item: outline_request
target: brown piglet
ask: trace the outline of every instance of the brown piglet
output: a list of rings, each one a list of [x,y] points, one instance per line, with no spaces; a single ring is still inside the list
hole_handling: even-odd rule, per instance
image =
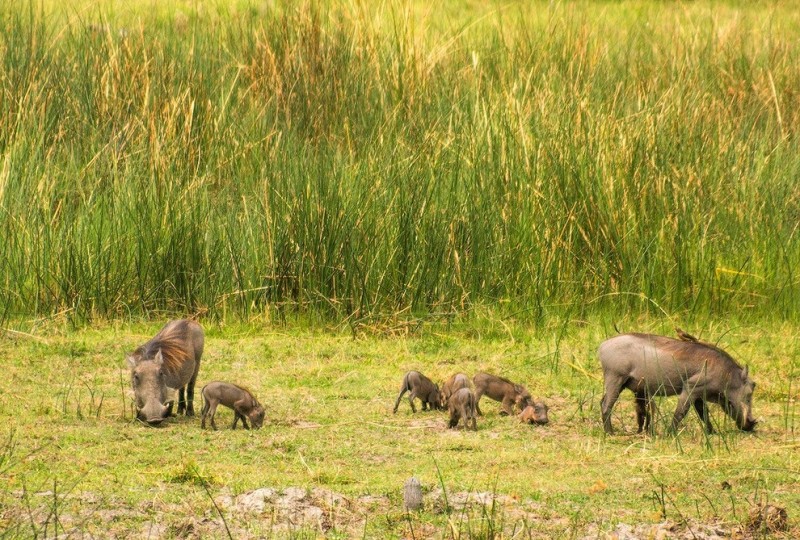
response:
[[[451,395],[448,401],[448,405],[450,416],[448,427],[451,429],[458,427],[459,420],[463,418],[465,429],[470,430],[477,431],[476,414],[476,403],[474,393],[468,388],[461,388]]]
[[[474,376],[476,407],[478,415],[482,415],[479,405],[481,397],[485,395],[494,400],[501,402],[501,415],[509,415],[513,414],[513,406],[517,406],[522,411],[529,405],[534,404],[530,394],[524,386],[512,382],[507,379],[484,373],[479,373]]]
[[[204,386],[201,392],[204,400],[204,405],[202,416],[201,426],[204,430],[206,426],[206,418],[210,415],[211,426],[215,431],[217,427],[214,419],[217,407],[221,404],[233,410],[235,417],[231,429],[235,429],[238,421],[242,421],[244,429],[249,429],[247,418],[251,421],[253,428],[258,429],[262,426],[265,414],[263,408],[249,390],[231,383],[215,381]]]
[[[548,412],[548,406],[542,402],[534,401],[532,405],[528,405],[518,416],[519,420],[524,423],[541,425],[545,425],[549,423]]]
[[[430,407],[430,410],[438,409],[442,409],[439,387],[427,377],[420,372],[412,370],[406,373],[403,379],[400,391],[395,403],[393,413],[397,412],[402,397],[406,392],[410,392],[409,401],[413,413],[417,413],[414,404],[414,399],[419,398],[422,402],[422,407],[423,411]]]
[[[457,391],[462,388],[466,388],[471,389],[471,384],[468,376],[462,373],[457,373],[450,377],[443,385],[440,393],[441,405],[443,409],[447,408],[450,397]]]

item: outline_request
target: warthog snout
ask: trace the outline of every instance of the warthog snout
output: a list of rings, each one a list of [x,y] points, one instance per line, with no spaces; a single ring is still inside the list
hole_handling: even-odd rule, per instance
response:
[[[154,406],[146,407],[137,411],[137,418],[151,426],[159,425],[169,414],[169,407],[166,405],[155,404]]]
[[[534,402],[533,404],[529,405],[518,416],[521,422],[532,424],[541,425],[545,425],[549,423],[548,412],[548,406],[542,402]]]

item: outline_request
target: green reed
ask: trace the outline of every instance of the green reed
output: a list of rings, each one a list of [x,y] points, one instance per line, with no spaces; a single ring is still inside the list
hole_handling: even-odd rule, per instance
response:
[[[464,312],[483,304],[535,322],[552,315],[579,318],[594,310],[620,312],[662,309],[688,316],[726,315],[795,318],[800,304],[797,275],[800,155],[796,134],[800,121],[800,71],[796,35],[800,18],[791,8],[717,3],[678,5],[642,1],[624,4],[541,2],[427,10],[423,4],[347,5],[241,2],[232,7],[173,2],[149,11],[113,7],[60,9],[14,2],[0,9],[0,316],[6,318],[66,311],[83,318],[207,310],[219,317],[301,312],[332,319]]]

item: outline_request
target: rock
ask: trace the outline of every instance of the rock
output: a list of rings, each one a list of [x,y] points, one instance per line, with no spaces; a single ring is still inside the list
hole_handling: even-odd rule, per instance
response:
[[[236,506],[239,511],[246,512],[253,512],[258,513],[263,512],[267,505],[267,503],[272,503],[275,499],[277,492],[271,488],[261,488],[251,492],[241,495],[236,498]]]
[[[324,488],[314,487],[311,491],[312,497],[317,501],[331,507],[345,507],[349,505],[349,501],[347,498],[340,494]]]
[[[412,477],[405,482],[403,491],[404,509],[408,511],[415,511],[421,509],[423,505],[422,486],[416,478]]]
[[[293,487],[284,489],[282,496],[277,499],[276,503],[281,506],[288,507],[296,505],[306,499],[306,490],[301,488]]]
[[[311,505],[302,509],[299,513],[302,515],[304,522],[308,524],[313,524],[322,527],[323,520],[324,516],[324,511],[320,508],[316,506]]]

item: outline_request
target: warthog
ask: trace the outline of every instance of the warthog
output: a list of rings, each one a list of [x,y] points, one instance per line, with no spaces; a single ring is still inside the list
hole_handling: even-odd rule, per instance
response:
[[[205,429],[207,416],[210,416],[211,427],[216,431],[215,415],[217,407],[220,404],[232,409],[234,413],[234,419],[231,429],[235,429],[238,421],[242,421],[244,429],[249,429],[247,418],[251,421],[253,427],[258,430],[263,424],[265,413],[263,408],[249,390],[240,386],[224,382],[214,381],[204,386],[201,392],[204,400],[202,415],[201,427]]]
[[[399,394],[395,403],[393,413],[397,412],[400,401],[405,392],[410,391],[409,400],[413,414],[416,410],[413,400],[418,397],[422,402],[422,406],[423,410],[428,410],[429,405],[431,410],[441,408],[440,392],[438,386],[425,376],[417,371],[410,371],[405,374]]]
[[[546,404],[539,401],[534,401],[532,405],[528,405],[518,416],[519,420],[524,423],[543,425],[549,424],[548,412],[548,408]]]
[[[458,390],[462,388],[471,388],[471,384],[468,376],[462,373],[457,373],[449,378],[443,385],[440,393],[441,395],[441,408],[444,409],[448,404],[450,397]]]
[[[204,336],[202,328],[197,322],[190,320],[169,321],[157,335],[127,356],[127,362],[131,370],[131,382],[134,393],[138,418],[152,425],[159,424],[165,418],[171,415],[173,403],[169,398],[170,390],[179,390],[178,414],[185,413],[188,417],[194,414],[193,403],[194,389],[204,345]]]
[[[522,410],[533,403],[530,393],[521,385],[513,383],[507,379],[484,373],[478,373],[473,378],[475,389],[476,407],[478,415],[483,415],[479,407],[479,401],[483,395],[502,403],[501,415],[509,415],[513,414],[512,406],[516,405],[521,410]]]
[[[448,401],[448,405],[450,417],[448,425],[449,428],[456,428],[461,418],[463,418],[465,429],[470,429],[470,424],[472,430],[477,431],[476,414],[476,400],[472,391],[468,388],[461,388],[451,395]]]
[[[612,433],[611,415],[613,407],[624,387],[630,389],[635,394],[638,430],[649,429],[653,396],[678,395],[678,404],[672,420],[672,430],[675,430],[692,405],[703,422],[708,433],[714,433],[707,409],[707,401],[719,404],[742,431],[752,431],[757,423],[752,417],[751,402],[755,385],[748,375],[748,367],[741,368],[728,353],[713,345],[697,341],[694,337],[679,331],[680,340],[656,335],[634,333],[618,335],[603,342],[599,347],[598,354],[603,369],[605,392],[601,407],[604,428],[607,433]]]

